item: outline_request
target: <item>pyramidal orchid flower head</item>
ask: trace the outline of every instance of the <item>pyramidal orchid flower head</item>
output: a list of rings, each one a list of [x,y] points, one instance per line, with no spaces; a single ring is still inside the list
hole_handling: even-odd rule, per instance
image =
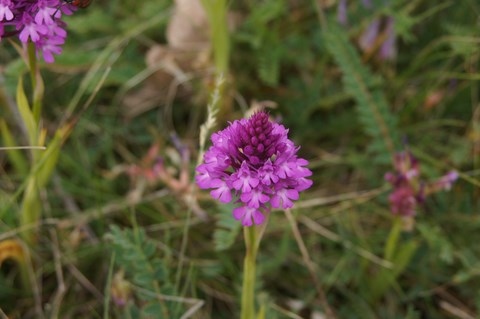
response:
[[[312,181],[308,178],[313,173],[306,167],[309,162],[297,156],[298,149],[288,137],[288,131],[284,126],[270,121],[267,112],[261,111],[254,114],[248,119],[236,120],[223,130],[213,134],[211,138],[212,145],[205,153],[203,163],[198,166],[196,180],[199,187],[203,189],[212,189],[210,195],[224,204],[234,200],[239,206],[233,210],[233,216],[245,226],[262,224],[271,208],[289,208],[293,206],[293,202],[299,198],[299,192],[307,189],[312,185]]]
[[[54,62],[54,55],[60,54],[67,35],[65,22],[61,20],[62,14],[69,15],[76,10],[75,6],[62,0],[0,0],[0,43],[4,37],[16,36],[24,45],[30,41],[34,44],[38,55],[42,55],[45,62],[50,63]]]

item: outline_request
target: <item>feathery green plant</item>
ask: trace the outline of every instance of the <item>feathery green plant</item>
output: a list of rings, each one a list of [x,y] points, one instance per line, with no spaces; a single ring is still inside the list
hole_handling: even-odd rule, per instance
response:
[[[368,150],[375,154],[376,161],[383,163],[390,161],[395,151],[398,150],[399,136],[396,117],[391,111],[386,98],[381,87],[381,79],[379,75],[373,75],[362,62],[356,50],[350,42],[345,31],[331,22],[328,31],[324,31],[324,37],[328,50],[343,73],[343,82],[345,90],[355,100],[358,113],[358,118],[363,127],[364,132],[372,138],[371,144],[369,145]]]
[[[221,251],[229,249],[234,243],[236,238],[241,230],[241,224],[236,220],[232,217],[233,205],[219,205],[220,212],[217,214],[218,218],[213,236],[216,251]]]
[[[146,303],[141,310],[142,314],[148,317],[154,315],[158,318],[168,318],[177,317],[171,312],[173,308],[163,299],[163,295],[169,295],[173,293],[173,287],[169,277],[170,273],[167,264],[167,260],[159,257],[155,242],[148,238],[143,228],[127,229],[122,230],[117,226],[113,225],[107,238],[111,241],[116,258],[115,262],[117,266],[122,268],[131,279],[133,284],[139,288],[135,290],[138,298]]]
[[[256,8],[247,18],[237,36],[238,42],[246,43],[251,47],[256,57],[256,68],[258,77],[267,85],[274,86],[278,84],[280,73],[280,65],[285,49],[282,45],[281,40],[281,18],[287,11],[287,4],[282,0],[268,0],[262,1],[256,4]]]

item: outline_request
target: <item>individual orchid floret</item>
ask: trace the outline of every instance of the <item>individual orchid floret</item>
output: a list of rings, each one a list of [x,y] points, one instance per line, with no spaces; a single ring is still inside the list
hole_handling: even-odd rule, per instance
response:
[[[427,185],[426,189],[426,193],[428,194],[433,193],[440,191],[449,191],[452,187],[454,183],[458,178],[459,177],[458,172],[454,171],[450,171],[445,175],[441,177],[437,180]]]
[[[308,178],[313,173],[306,167],[309,162],[297,156],[298,149],[288,137],[288,131],[284,126],[270,121],[267,112],[261,111],[256,113],[249,118],[235,121],[223,130],[213,134],[211,140],[213,145],[206,151],[202,164],[197,167],[196,183],[201,189],[213,189],[210,193],[214,198],[224,203],[231,202],[233,198],[240,206],[233,210],[233,216],[245,226],[249,226],[262,224],[271,208],[281,208],[286,209],[293,206],[293,202],[299,198],[299,193],[312,185],[312,181]]]

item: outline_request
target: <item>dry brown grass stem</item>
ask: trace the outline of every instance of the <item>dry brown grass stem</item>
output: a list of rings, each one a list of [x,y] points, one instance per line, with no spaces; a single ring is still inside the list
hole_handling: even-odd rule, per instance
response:
[[[53,300],[51,304],[50,318],[54,319],[58,318],[63,298],[67,290],[65,284],[62,266],[61,255],[60,250],[57,233],[55,229],[50,229],[50,234],[52,242],[52,249],[54,260],[55,271],[58,285],[57,286],[57,290],[53,297]]]
[[[335,313],[328,303],[325,292],[319,279],[316,272],[315,265],[312,260],[299,230],[298,225],[290,209],[286,209],[285,214],[291,226],[293,234],[301,253],[304,262],[311,276],[318,294],[319,300],[328,319],[336,319]]]
[[[144,294],[149,295],[156,298],[160,301],[171,301],[191,305],[191,306],[179,319],[186,319],[191,318],[193,314],[194,314],[205,304],[204,300],[193,298],[188,298],[177,296],[166,295],[157,293],[137,286],[132,286],[134,289],[143,293]]]
[[[338,195],[326,197],[322,197],[304,200],[295,204],[295,208],[306,208],[322,206],[335,203],[349,200],[358,201],[368,200],[372,198],[376,197],[385,192],[391,187],[387,183],[384,186],[374,189],[366,191],[345,193]]]
[[[97,302],[103,302],[104,298],[104,296],[95,286],[95,285],[90,282],[73,264],[68,264],[68,267],[67,265],[69,271],[76,280],[88,291],[93,295],[94,295]]]
[[[466,312],[465,310],[461,309],[446,301],[442,300],[439,304],[441,308],[456,318],[461,319],[474,319],[477,318],[473,316]]]
[[[311,230],[320,235],[332,241],[343,244],[344,248],[349,249],[356,253],[362,257],[376,264],[385,268],[392,269],[393,265],[390,261],[383,259],[375,255],[369,251],[361,247],[357,246],[353,243],[349,241],[344,239],[340,236],[317,223],[311,219],[305,216],[300,216],[299,221]]]

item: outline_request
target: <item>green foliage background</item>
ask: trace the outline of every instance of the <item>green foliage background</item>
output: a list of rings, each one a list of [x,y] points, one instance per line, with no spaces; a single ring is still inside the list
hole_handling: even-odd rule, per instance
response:
[[[145,62],[146,52],[157,44],[166,44],[165,32],[172,13],[173,1],[93,0],[90,6],[67,18],[69,35],[63,52],[53,65],[42,65],[45,88],[43,123],[50,141],[65,118],[76,118],[72,134],[61,149],[53,177],[42,194],[43,221],[37,246],[29,247],[35,277],[40,286],[44,318],[102,318],[238,318],[244,248],[239,224],[231,216],[232,205],[218,205],[203,190],[193,192],[209,219],[205,220],[167,183],[158,181],[152,185],[128,179],[124,168],[140,163],[152,144],[160,145],[159,155],[177,177],[181,167],[171,135],[173,131],[191,152],[187,168],[192,181],[199,151],[200,126],[204,123],[216,76],[212,66],[227,70],[216,117],[216,129],[242,116],[253,101],[274,101],[278,106],[269,112],[286,126],[313,172],[314,187],[305,192],[293,212],[328,302],[338,318],[477,318],[480,314],[480,231],[480,93],[479,89],[480,25],[480,3],[475,1],[392,0],[387,7],[377,0],[369,11],[356,1],[348,1],[348,26],[338,24],[335,1],[251,0],[227,2],[227,9],[239,16],[236,28],[228,32],[228,39],[222,38],[223,30],[216,30],[207,68],[190,73],[188,93],[165,100],[166,90],[157,89],[160,102],[136,117],[127,117],[124,102],[131,92],[142,89],[151,77]],[[310,318],[325,311],[289,223],[282,211],[271,212],[259,255],[257,288],[259,304],[266,305],[267,318]],[[392,170],[391,157],[406,145],[421,162],[422,178],[432,180],[455,168],[461,176],[451,191],[434,194],[418,212],[413,232],[400,231],[388,205],[389,188],[383,174]],[[19,196],[26,168],[13,153],[1,152],[0,240],[21,232],[18,227]],[[36,318],[34,292],[22,288],[15,262],[3,262],[0,273],[0,309],[11,318]],[[395,60],[385,61],[361,51],[356,43],[361,33],[374,17],[394,17],[398,51]],[[14,98],[18,79],[26,68],[7,41],[0,42],[0,89],[8,96]],[[115,304],[110,287],[120,271],[129,287],[125,306]],[[222,9],[210,12],[209,19],[221,25]],[[0,115],[8,124],[14,121],[3,106]],[[64,279],[60,291],[59,266]],[[203,0],[216,8],[216,0]]]

